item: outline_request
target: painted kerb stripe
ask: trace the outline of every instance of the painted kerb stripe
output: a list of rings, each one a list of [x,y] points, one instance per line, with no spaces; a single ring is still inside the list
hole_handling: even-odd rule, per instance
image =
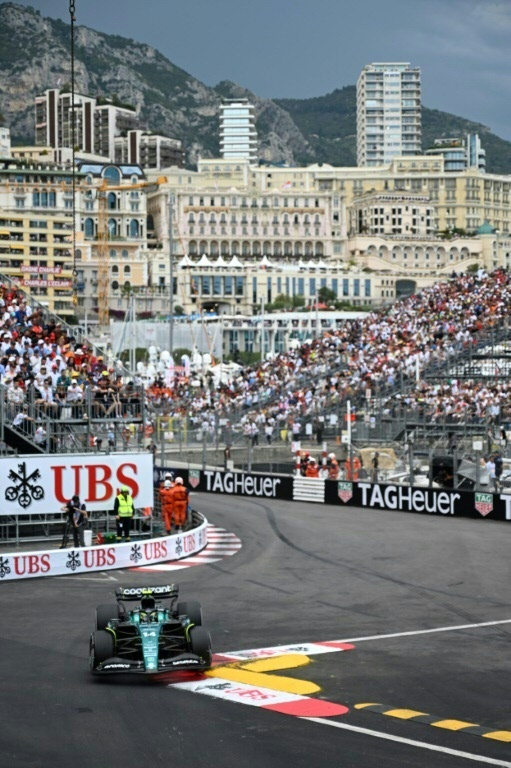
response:
[[[359,710],[363,709],[399,719],[406,720],[412,720],[430,725],[439,728],[454,731],[461,731],[486,738],[504,742],[511,742],[511,731],[498,730],[455,719],[445,719],[436,717],[425,713],[410,709],[404,708],[393,708],[385,705],[373,703],[357,703],[354,708]]]

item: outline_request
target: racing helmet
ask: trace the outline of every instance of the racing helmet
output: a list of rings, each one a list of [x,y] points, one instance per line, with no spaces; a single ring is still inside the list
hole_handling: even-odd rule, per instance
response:
[[[142,610],[147,611],[151,611],[155,609],[156,605],[155,598],[151,595],[146,595],[141,600],[141,606]]]

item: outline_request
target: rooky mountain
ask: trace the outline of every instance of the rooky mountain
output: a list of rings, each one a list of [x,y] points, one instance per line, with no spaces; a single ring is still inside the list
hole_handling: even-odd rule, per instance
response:
[[[119,103],[132,105],[139,111],[141,127],[180,139],[184,142],[188,166],[193,167],[199,157],[219,156],[218,128],[220,103],[224,97],[248,97],[255,106],[261,159],[275,163],[304,164],[318,162],[352,166],[356,164],[356,102],[354,86],[347,86],[324,96],[308,99],[263,99],[233,82],[223,82],[214,87],[208,87],[173,63],[152,47],[118,36],[109,35],[78,25],[75,30],[75,62],[76,92],[109,98]],[[70,83],[70,30],[68,24],[58,19],[45,18],[32,8],[8,2],[0,4],[0,118],[10,128],[14,144],[34,144],[34,97],[49,88],[62,87]],[[442,112],[423,108],[423,148],[430,146],[435,138],[458,136],[477,131],[487,152],[487,172],[511,173],[511,143],[498,138],[485,126]]]

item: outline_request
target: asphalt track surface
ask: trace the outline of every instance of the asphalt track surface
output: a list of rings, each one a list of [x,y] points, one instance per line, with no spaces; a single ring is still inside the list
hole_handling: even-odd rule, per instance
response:
[[[180,598],[200,599],[216,653],[288,644],[340,640],[353,641],[354,650],[311,657],[310,665],[283,673],[288,677],[312,681],[322,690],[314,698],[345,704],[349,711],[343,716],[310,720],[209,697],[133,677],[94,678],[88,671],[88,639],[93,626],[95,605],[110,601],[115,586],[166,583],[165,574],[131,571],[37,579],[1,584],[0,666],[2,689],[0,700],[0,763],[3,768],[136,768],[161,765],[177,768],[311,768],[454,767],[466,765],[511,765],[511,743],[355,708],[360,703],[379,703],[384,709],[407,708],[432,715],[437,721],[454,719],[486,727],[488,732],[511,732],[511,623],[434,632],[428,630],[511,620],[509,548],[510,532],[505,523],[400,513],[196,494],[193,504],[213,523],[237,534],[244,545],[236,555],[210,565],[193,567],[171,575],[180,586]]]

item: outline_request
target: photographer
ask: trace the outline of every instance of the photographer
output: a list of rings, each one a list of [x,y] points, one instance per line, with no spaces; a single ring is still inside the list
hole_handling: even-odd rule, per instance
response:
[[[74,495],[71,500],[64,505],[61,509],[66,513],[66,523],[62,543],[60,548],[66,548],[71,530],[73,533],[73,539],[74,547],[84,546],[84,531],[88,522],[88,517],[85,504],[81,503],[78,495]]]

